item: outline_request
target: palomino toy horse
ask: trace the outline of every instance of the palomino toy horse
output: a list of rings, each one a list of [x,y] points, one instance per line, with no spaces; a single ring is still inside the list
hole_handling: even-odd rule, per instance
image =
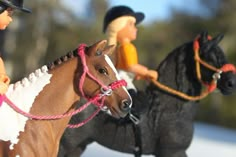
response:
[[[130,96],[125,88],[125,81],[120,80],[112,63],[107,54],[114,50],[114,46],[106,47],[106,40],[97,43],[89,47],[81,44],[79,48],[62,57],[51,64],[35,71],[35,73],[30,74],[29,77],[24,79],[20,82],[10,85],[7,93],[3,98],[4,102],[0,108],[0,136],[2,141],[0,143],[0,157],[53,157],[57,156],[58,148],[60,139],[71,117],[73,112],[82,95],[95,105],[97,105],[99,110],[103,107],[104,103],[108,107],[115,117],[124,117],[129,111],[132,102]],[[28,117],[33,119],[28,119]]]
[[[171,52],[158,68],[159,77],[158,82],[155,80],[147,87],[146,91],[150,96],[150,102],[140,105],[147,105],[147,109],[140,114],[140,124],[134,125],[129,119],[119,120],[113,118],[107,114],[101,113],[88,124],[78,129],[67,129],[62,137],[60,145],[59,157],[79,157],[89,143],[95,141],[106,147],[117,151],[129,153],[135,153],[136,157],[145,154],[154,155],[160,157],[186,157],[186,150],[189,146],[191,142],[193,134],[193,122],[198,100],[204,97],[216,87],[225,95],[231,94],[235,92],[236,84],[236,70],[234,65],[228,64],[223,52],[218,44],[224,36],[220,35],[209,41],[206,31],[193,41],[182,45]],[[83,118],[83,114],[75,116],[72,120],[76,123],[76,120]],[[209,87],[205,93],[202,87],[206,85]],[[137,105],[134,98],[133,106],[136,107]],[[93,113],[93,108],[89,110]],[[214,78],[212,83],[212,76]]]

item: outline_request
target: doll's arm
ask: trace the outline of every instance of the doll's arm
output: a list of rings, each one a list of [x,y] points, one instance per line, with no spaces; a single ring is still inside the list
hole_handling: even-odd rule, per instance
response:
[[[157,80],[157,72],[154,70],[150,70],[146,67],[140,64],[134,64],[130,66],[128,70],[133,73],[136,74],[136,79],[152,79]]]
[[[6,74],[5,68],[2,58],[0,58],[0,93],[1,95],[6,93],[6,92],[8,88],[9,82],[10,84],[10,79]]]

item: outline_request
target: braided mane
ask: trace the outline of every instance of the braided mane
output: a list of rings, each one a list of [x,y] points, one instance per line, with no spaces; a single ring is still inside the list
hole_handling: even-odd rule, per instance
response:
[[[71,59],[78,56],[77,53],[77,49],[76,49],[72,51],[69,51],[66,55],[62,56],[54,61],[47,64],[48,69],[50,70],[63,63],[69,60],[70,59]]]

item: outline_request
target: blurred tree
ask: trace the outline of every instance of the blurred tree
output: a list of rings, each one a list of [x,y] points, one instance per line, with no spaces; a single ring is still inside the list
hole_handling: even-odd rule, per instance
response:
[[[0,31],[0,54],[3,59],[6,59],[6,55],[5,57],[6,54],[4,50],[5,38],[5,32],[7,31],[3,30],[5,31],[1,30]]]
[[[52,61],[57,56],[64,54],[71,49],[75,48],[78,43],[78,34],[79,27],[77,23],[81,21],[71,13],[71,10],[66,9],[59,2],[55,1],[35,1],[33,2],[29,1],[28,4],[32,10],[32,14],[18,17],[20,18],[19,23],[15,23],[9,31],[7,35],[8,39],[5,48],[10,55],[9,59],[11,63],[12,67],[18,67],[13,69],[12,74],[13,81],[20,79],[24,75],[32,71],[37,68],[41,65],[48,61]]]

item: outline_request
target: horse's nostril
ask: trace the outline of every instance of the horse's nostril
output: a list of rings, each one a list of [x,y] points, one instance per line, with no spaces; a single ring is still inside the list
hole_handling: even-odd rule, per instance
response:
[[[227,87],[230,88],[234,88],[236,86],[235,81],[231,80],[227,81]]]
[[[121,109],[124,111],[130,110],[131,106],[131,102],[127,100],[123,100],[122,103]]]

